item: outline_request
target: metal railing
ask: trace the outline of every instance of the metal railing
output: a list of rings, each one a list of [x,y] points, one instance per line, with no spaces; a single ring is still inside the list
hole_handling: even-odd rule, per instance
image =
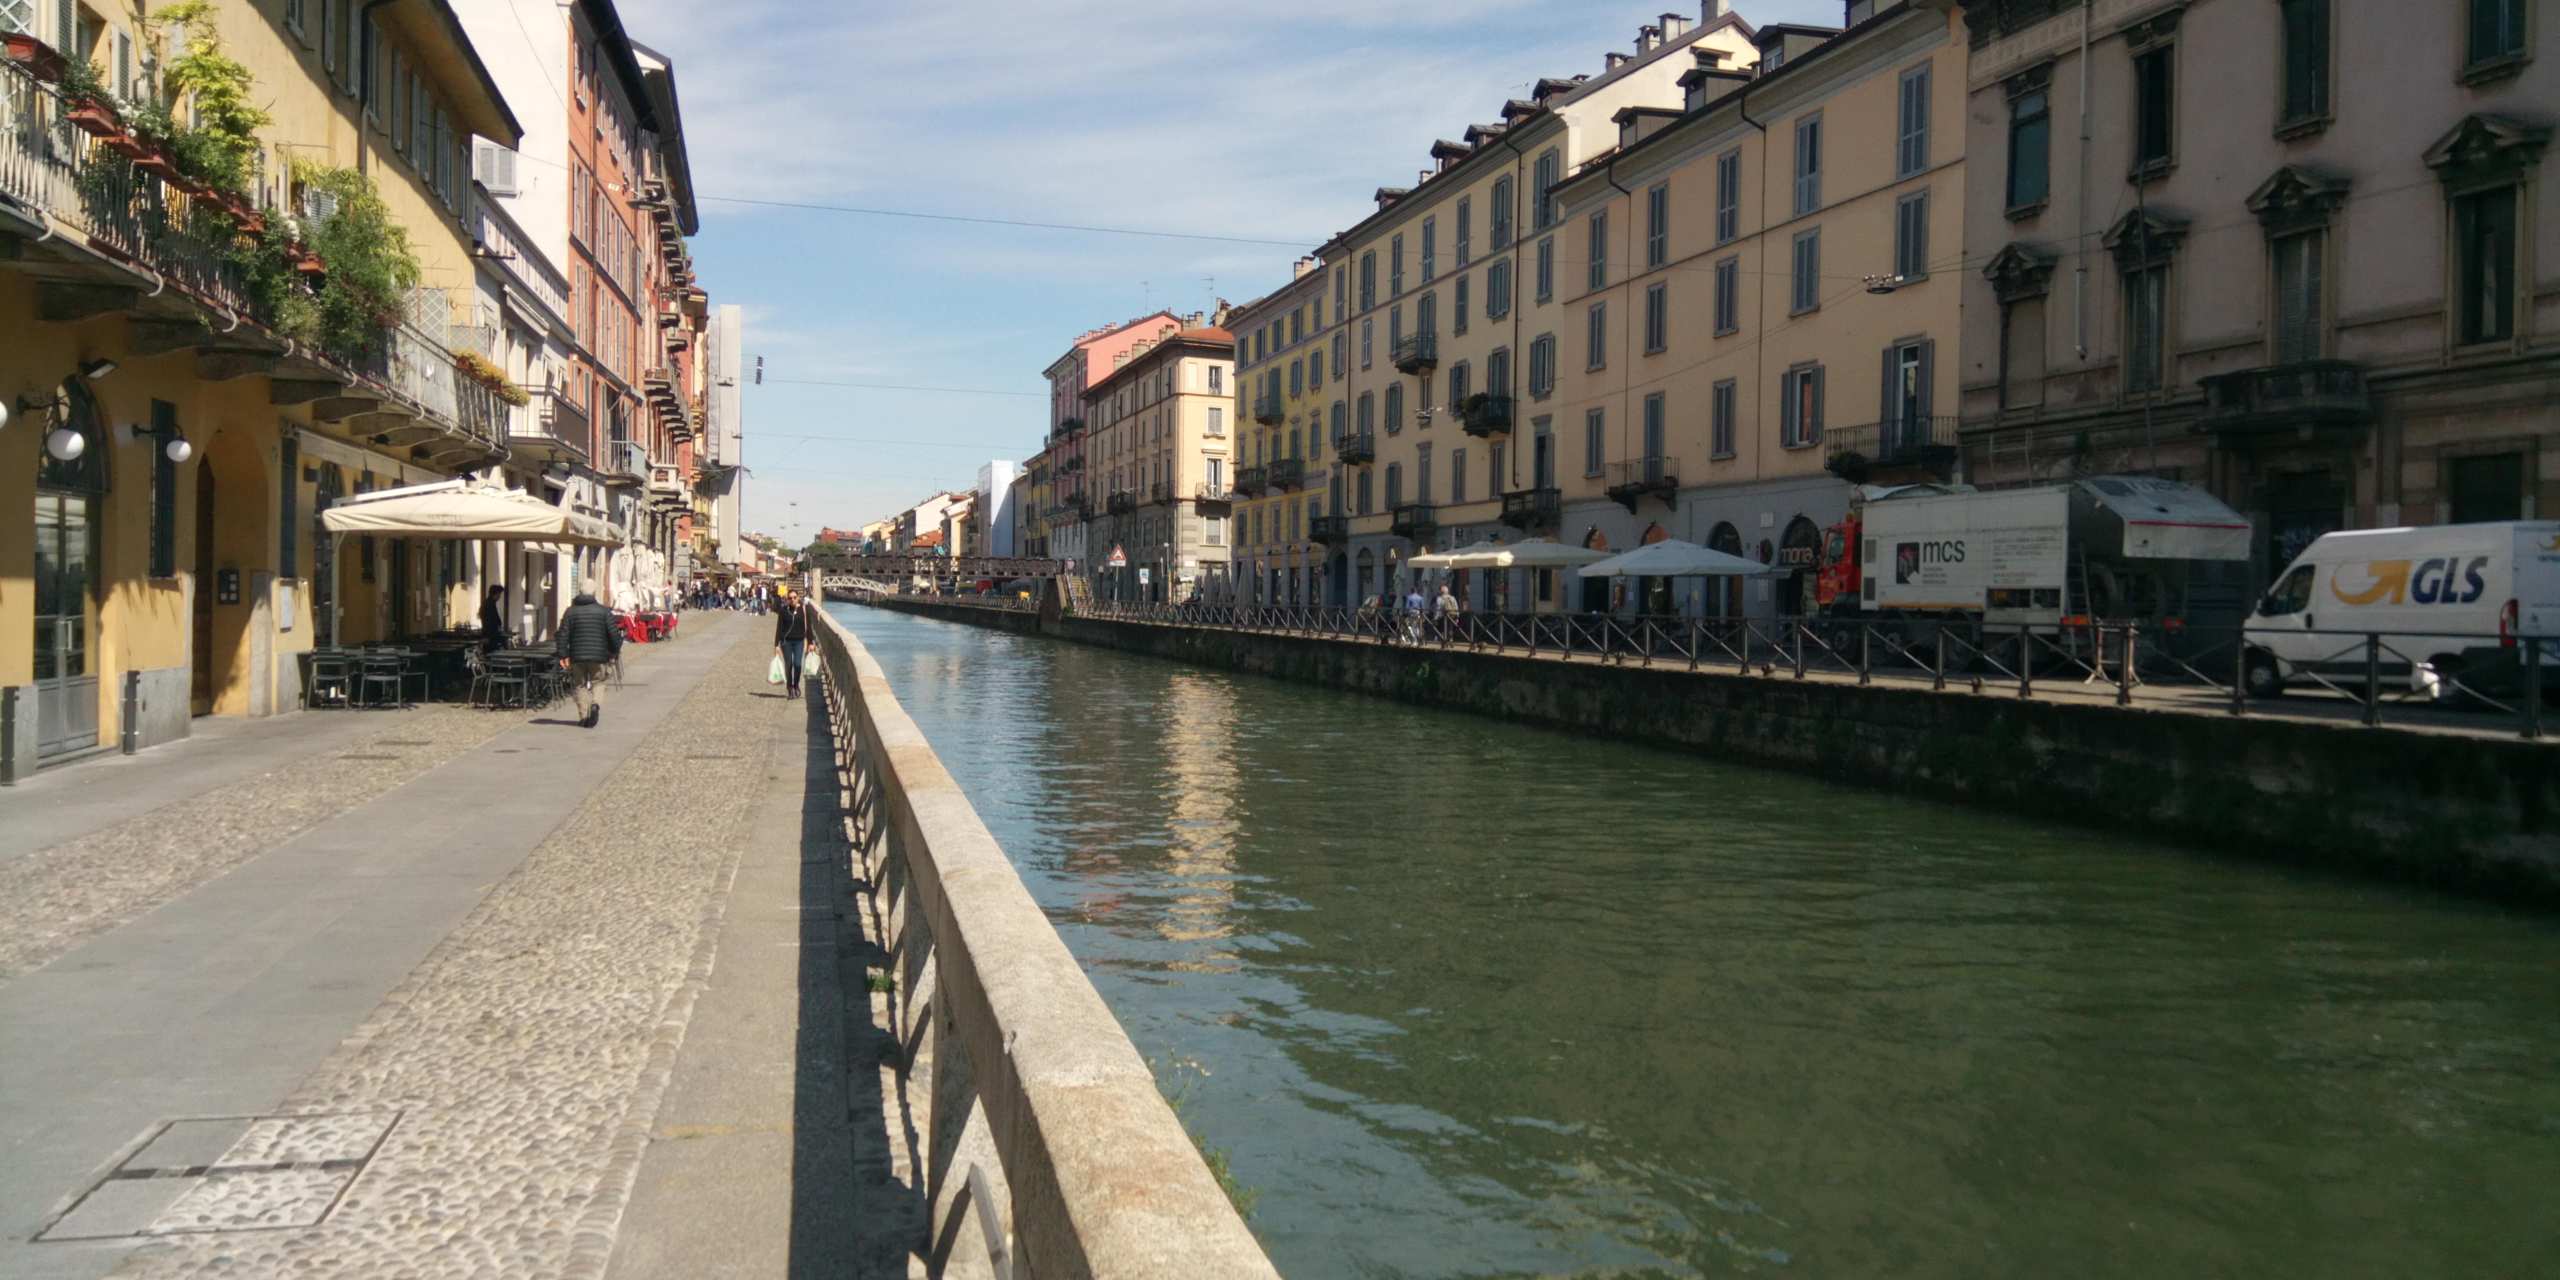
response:
[[[1375,437],[1374,432],[1347,432],[1333,437],[1337,461],[1346,465],[1361,465],[1373,462],[1376,455]]]
[[[1419,540],[1429,538],[1437,529],[1436,507],[1425,504],[1398,504],[1392,508],[1390,518],[1390,531],[1393,536]]]
[[[1864,478],[1846,472],[1868,468],[1897,468],[1920,467],[1941,470],[1952,469],[1960,421],[1952,417],[1914,416],[1861,425],[1825,429],[1823,444],[1827,468],[1856,483]]]
[[[1610,496],[1623,500],[1644,495],[1676,492],[1678,487],[1679,459],[1666,455],[1649,455],[1609,464],[1607,490]]]
[[[1462,400],[1458,406],[1462,430],[1469,435],[1487,437],[1512,431],[1513,399],[1508,394],[1491,393],[1477,393]]]
[[[1267,392],[1256,394],[1252,402],[1251,411],[1254,421],[1266,425],[1275,425],[1285,418],[1284,402],[1280,396]]]
[[[1391,349],[1391,361],[1399,371],[1410,374],[1417,373],[1436,367],[1436,334],[1425,332],[1408,335],[1395,342]]]
[[[590,449],[590,423],[585,411],[555,386],[532,390],[528,404],[517,419],[523,435],[555,441],[584,457]]]
[[[1276,490],[1292,489],[1302,487],[1305,479],[1305,465],[1303,460],[1298,458],[1279,458],[1266,463],[1266,475],[1269,488]]]
[[[1248,497],[1260,495],[1267,487],[1267,473],[1265,467],[1258,465],[1239,468],[1234,487],[1236,493]]]
[[[2504,729],[2541,741],[2560,687],[2560,637],[2454,633],[2425,636],[2364,631],[2286,631],[2282,636],[2316,638],[2307,656],[2281,660],[2262,645],[2267,632],[2126,622],[2044,625],[1906,620],[1879,622],[1826,618],[1735,619],[1596,613],[1411,612],[1391,605],[1355,607],[1193,603],[1168,605],[1096,602],[1081,615],[1110,621],[1241,630],[1365,643],[1417,644],[1476,652],[1790,679],[1818,679],[2236,715],[2283,713],[2377,727],[2392,723],[2440,728]]]
[[[1561,522],[1561,491],[1554,487],[1540,487],[1503,493],[1500,521],[1507,526],[1524,530],[1555,527]]]
[[[898,702],[882,669],[843,624],[820,610],[812,635],[822,666],[842,824],[856,875],[870,885],[871,926],[894,969],[888,1016],[905,1100],[913,1110],[929,1218],[927,1235],[950,1273],[1006,1277],[1109,1276],[1128,1280],[1279,1279],[1275,1270],[1160,1091],[1150,1070],[960,788]]]
[[[650,474],[650,460],[646,449],[639,441],[617,440],[608,443],[605,470],[608,482],[637,483],[646,481]]]

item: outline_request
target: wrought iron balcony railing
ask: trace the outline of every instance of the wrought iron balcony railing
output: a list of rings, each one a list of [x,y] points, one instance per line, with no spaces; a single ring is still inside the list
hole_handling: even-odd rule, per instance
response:
[[[1560,523],[1561,509],[1560,491],[1553,487],[1540,487],[1504,493],[1502,500],[1501,523],[1525,531],[1539,529],[1552,529]]]
[[[1397,341],[1392,347],[1391,358],[1396,368],[1407,374],[1414,374],[1435,368],[1437,364],[1436,345],[1436,334],[1427,332],[1409,335]]]
[[[1436,507],[1424,504],[1402,504],[1392,508],[1389,531],[1392,535],[1418,541],[1430,538],[1437,530]]]
[[[1133,491],[1123,490],[1109,494],[1106,507],[1109,514],[1122,515],[1134,512],[1138,504],[1137,496]]]
[[[2206,402],[2198,429],[2218,433],[2243,433],[2300,428],[2362,427],[2370,424],[2375,412],[2362,365],[2343,360],[2314,360],[2210,376],[2200,380]]]
[[[615,440],[608,443],[605,464],[603,468],[605,483],[619,487],[638,486],[649,478],[651,463],[646,448],[639,442],[628,440]]]
[[[1365,465],[1375,461],[1375,436],[1373,431],[1340,434],[1333,439],[1337,460],[1344,465]]]
[[[1236,492],[1221,481],[1204,481],[1195,490],[1195,501],[1202,505],[1231,505]]]
[[[1960,421],[1954,417],[1917,416],[1861,426],[1827,428],[1823,434],[1827,468],[1851,483],[1865,483],[1875,472],[1922,470],[1942,480],[1950,475],[1958,452],[1955,443]]]
[[[1254,396],[1251,412],[1254,421],[1267,425],[1276,425],[1285,419],[1285,409],[1283,399],[1276,394],[1265,392]]]
[[[1164,506],[1172,504],[1174,489],[1170,481],[1157,481],[1152,483],[1148,495],[1148,502],[1152,505]]]
[[[1624,505],[1632,512],[1641,499],[1648,496],[1663,497],[1667,501],[1679,488],[1677,459],[1666,455],[1648,455],[1636,459],[1610,464],[1608,496]]]
[[[1321,515],[1310,518],[1308,526],[1310,542],[1327,545],[1342,545],[1350,539],[1349,517],[1338,515]]]
[[[1270,487],[1275,490],[1295,489],[1303,486],[1305,478],[1305,465],[1302,459],[1295,458],[1274,459],[1267,464],[1267,476]]]
[[[1258,496],[1266,490],[1268,479],[1265,467],[1258,465],[1239,468],[1234,488],[1237,494],[1248,498]]]
[[[1475,393],[1463,399],[1458,406],[1462,429],[1467,434],[1484,438],[1512,431],[1513,401],[1509,395],[1496,393]]]
[[[584,460],[591,449],[590,421],[584,410],[557,388],[548,387],[532,390],[528,405],[516,411],[511,420],[512,438],[522,444],[547,449]]]

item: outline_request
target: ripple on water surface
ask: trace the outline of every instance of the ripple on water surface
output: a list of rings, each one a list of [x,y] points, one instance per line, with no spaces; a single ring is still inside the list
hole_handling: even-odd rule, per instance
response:
[[[2560,1225],[2544,1200],[2560,1169],[2560,937],[2546,922],[2401,890],[2197,857],[2156,845],[1348,695],[873,611],[843,609],[1192,1125],[1259,1194],[1252,1224],[1290,1276],[2372,1276],[2553,1274]]]

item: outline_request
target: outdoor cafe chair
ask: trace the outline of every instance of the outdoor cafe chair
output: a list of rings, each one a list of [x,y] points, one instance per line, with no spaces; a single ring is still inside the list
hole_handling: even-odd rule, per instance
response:
[[[304,692],[305,709],[334,704],[320,699],[324,691],[335,691],[334,705],[342,707],[351,705],[353,696],[352,663],[348,655],[333,649],[314,648],[310,657],[310,681]]]
[[[382,693],[387,692],[392,706],[404,708],[407,704],[404,689],[404,662],[398,655],[366,653],[359,658],[360,673],[353,705],[369,707],[383,707]]]

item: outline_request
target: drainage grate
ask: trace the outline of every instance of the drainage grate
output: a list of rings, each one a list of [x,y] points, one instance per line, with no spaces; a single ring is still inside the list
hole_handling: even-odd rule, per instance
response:
[[[46,1242],[314,1227],[327,1218],[401,1117],[399,1112],[179,1119],[163,1123],[145,1134],[134,1150],[34,1238]]]

